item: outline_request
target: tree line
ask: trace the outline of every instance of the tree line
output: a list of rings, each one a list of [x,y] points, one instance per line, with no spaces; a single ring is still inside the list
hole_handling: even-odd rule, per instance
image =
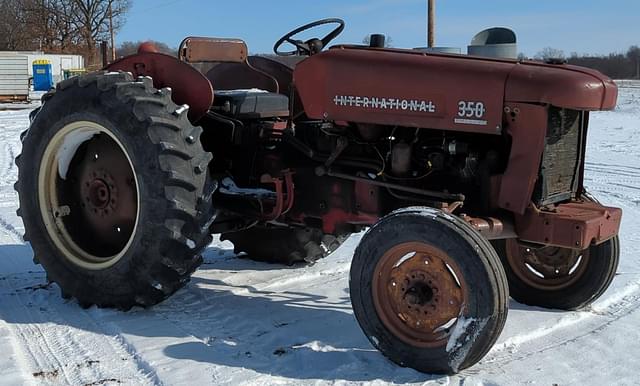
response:
[[[547,61],[552,59],[565,61],[570,64],[595,69],[614,79],[640,79],[640,46],[634,45],[628,49],[626,53],[611,53],[607,55],[583,55],[573,52],[568,56],[561,50],[549,47],[545,48],[536,54],[533,59]],[[526,59],[525,54],[520,54],[518,59]]]
[[[101,41],[109,39],[110,25],[115,32],[124,24],[126,14],[131,5],[131,0],[0,0],[0,50],[27,51],[38,50],[56,53],[72,53],[84,55],[89,65],[95,65],[99,63],[98,47]]]
[[[91,68],[99,67],[102,58],[98,51],[98,47],[101,41],[108,41],[111,29],[116,32],[124,25],[132,0],[0,0],[0,51],[43,51],[53,53],[67,53],[80,54],[85,57],[87,65]],[[546,47],[533,57],[539,60],[560,59],[572,64],[596,69],[612,78],[619,79],[640,78],[640,47],[633,45],[624,53],[612,53],[608,55],[579,55],[573,52],[567,57],[562,50]],[[116,49],[116,56],[120,57],[135,53],[140,42],[124,42]],[[161,52],[176,54],[176,49],[159,42],[155,43]],[[391,45],[391,38],[387,38],[387,46]],[[525,55],[520,54],[519,59],[526,59]],[[368,35],[362,42],[367,42]]]

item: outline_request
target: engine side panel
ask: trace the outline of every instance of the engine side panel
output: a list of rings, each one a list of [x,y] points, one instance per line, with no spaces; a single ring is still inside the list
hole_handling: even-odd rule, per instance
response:
[[[395,51],[337,47],[314,56],[298,64],[294,73],[294,82],[304,104],[306,113],[310,118],[411,127],[418,127],[492,134],[499,134],[502,129],[502,114],[505,83],[513,63],[499,61],[471,60],[406,51],[400,53]]]

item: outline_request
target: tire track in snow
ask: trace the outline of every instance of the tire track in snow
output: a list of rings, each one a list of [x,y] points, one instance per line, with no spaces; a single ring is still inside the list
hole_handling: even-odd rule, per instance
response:
[[[35,284],[44,282],[44,273],[32,272],[0,277],[0,318],[5,320],[17,353],[21,357],[19,362],[26,379],[33,379],[36,384],[96,384],[121,382],[127,384],[161,384],[151,365],[144,362],[118,329],[87,311],[81,310],[75,302],[69,304],[60,299],[56,286],[39,286]],[[28,126],[28,110],[10,113],[12,118],[0,121],[0,138],[3,142],[0,159],[0,206],[14,211],[17,206],[17,195],[13,190],[17,169],[14,159],[20,151],[19,133]],[[17,217],[13,222],[9,214],[0,212],[0,234],[15,244],[23,244],[22,232],[13,225],[22,223]]]
[[[4,118],[0,120],[0,139],[2,142],[2,151],[0,155],[0,185],[11,185],[16,178],[17,168],[14,161],[16,155],[20,153],[21,144],[19,135],[29,124],[28,116],[31,109],[12,111],[8,113],[0,114],[0,118]],[[10,118],[6,118],[7,114]]]
[[[0,181],[4,182],[8,182],[9,178],[13,176],[14,170],[13,168],[14,166],[15,153],[12,145],[5,142],[3,145],[3,152],[2,163],[4,166],[0,171]]]
[[[21,357],[21,368],[39,384],[62,384],[77,385],[112,380],[128,384],[160,384],[150,366],[142,364],[134,350],[126,345],[121,335],[107,331],[85,311],[80,311],[77,304],[60,301],[57,289],[54,285],[36,285],[44,280],[44,273],[23,273],[9,276],[0,282],[2,310],[2,317],[6,322],[16,344],[16,351]]]
[[[599,305],[597,303],[584,311],[572,312],[563,317],[552,326],[545,326],[520,334],[511,337],[501,344],[494,347],[481,363],[490,373],[494,369],[498,370],[501,366],[552,350],[558,347],[570,344],[592,335],[607,328],[617,321],[635,312],[640,311],[640,281],[635,281],[623,288]]]
[[[8,221],[0,214],[0,230],[8,236],[13,241],[17,244],[21,244],[24,243],[23,237],[23,233],[20,231],[12,224]]]
[[[586,163],[585,184],[591,192],[598,192],[619,199],[624,203],[638,205],[640,205],[640,168],[632,166],[628,166],[617,164],[595,163]],[[594,167],[591,165],[598,165]]]

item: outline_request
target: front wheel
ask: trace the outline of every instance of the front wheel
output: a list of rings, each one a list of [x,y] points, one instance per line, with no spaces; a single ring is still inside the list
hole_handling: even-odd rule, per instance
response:
[[[539,247],[520,243],[517,239],[513,239],[496,241],[494,245],[504,265],[509,283],[511,297],[520,303],[547,308],[573,310],[584,308],[600,297],[607,289],[615,276],[619,259],[619,238],[616,236],[600,244],[591,246],[584,250],[577,250],[547,246]]]
[[[408,208],[388,215],[370,229],[362,239],[353,259],[350,276],[350,292],[354,313],[360,325],[372,344],[395,363],[428,373],[455,373],[476,363],[488,352],[501,332],[507,317],[508,305],[508,291],[506,279],[498,257],[490,244],[464,221],[438,210],[427,208]]]
[[[111,306],[126,309],[135,305],[148,306],[163,300],[185,284],[202,260],[199,253],[211,241],[207,221],[213,215],[211,208],[212,185],[206,169],[212,155],[204,151],[199,139],[202,129],[191,125],[186,116],[186,108],[179,108],[171,101],[170,90],[155,90],[149,77],[135,80],[127,73],[96,73],[62,82],[55,93],[34,116],[31,126],[23,138],[23,154],[16,159],[20,176],[15,186],[19,195],[21,216],[25,227],[25,240],[30,241],[35,254],[34,261],[43,265],[49,279],[59,285],[64,297],[75,297],[83,305]]]

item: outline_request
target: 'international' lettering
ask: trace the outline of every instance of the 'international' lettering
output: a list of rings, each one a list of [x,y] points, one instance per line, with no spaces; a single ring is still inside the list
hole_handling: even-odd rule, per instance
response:
[[[437,112],[436,104],[432,101],[413,99],[392,98],[365,96],[343,95],[336,95],[333,100],[333,101],[336,106],[345,107],[368,108],[382,110],[390,110],[416,112],[433,113]]]

